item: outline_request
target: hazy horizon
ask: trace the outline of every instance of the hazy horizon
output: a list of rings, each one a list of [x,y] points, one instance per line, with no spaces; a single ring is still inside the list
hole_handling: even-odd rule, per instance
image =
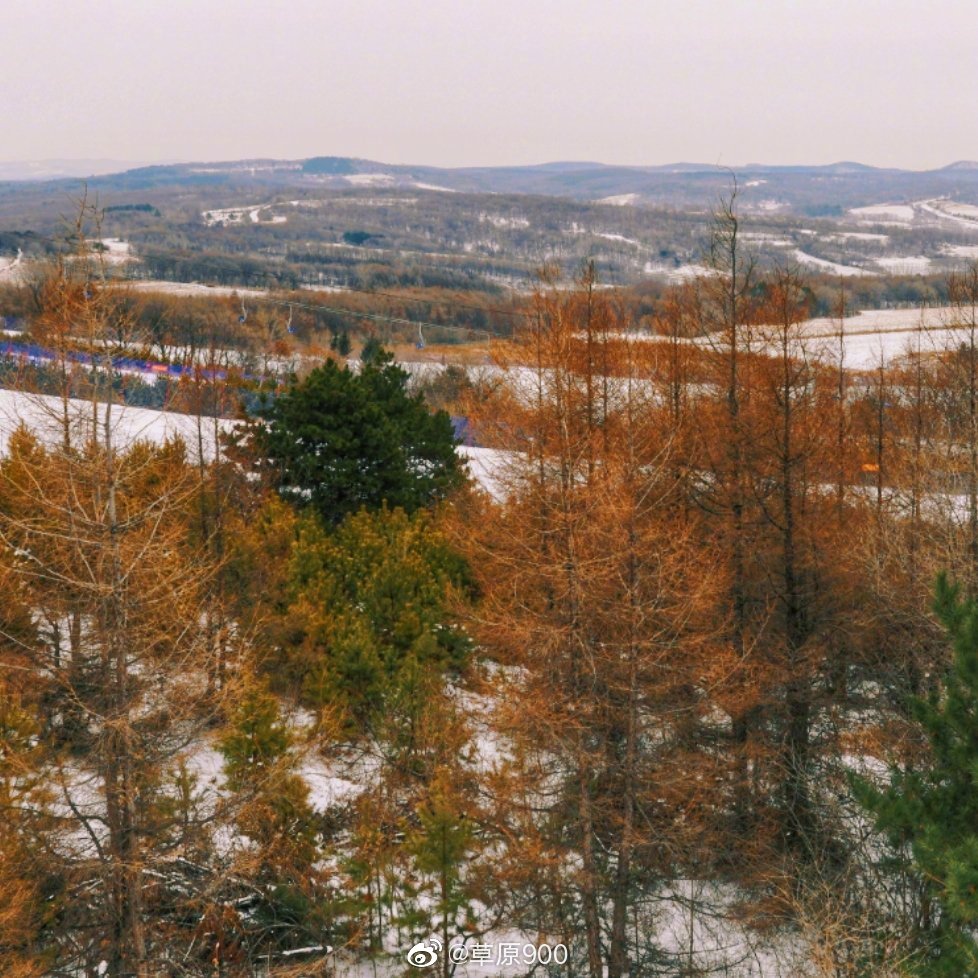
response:
[[[151,166],[210,165],[255,161],[290,162],[320,157],[332,157],[356,159],[392,166],[415,166],[421,168],[466,169],[488,169],[516,167],[541,167],[561,165],[601,166],[633,168],[681,166],[698,166],[728,169],[811,167],[854,164],[885,170],[897,170],[913,173],[943,169],[959,164],[971,164],[978,168],[978,160],[956,159],[930,167],[917,168],[883,164],[867,164],[855,158],[848,158],[816,163],[809,161],[782,163],[759,159],[752,159],[746,162],[718,163],[692,159],[672,160],[662,163],[621,163],[609,160],[562,159],[533,160],[521,163],[468,163],[455,166],[430,162],[426,160],[395,160],[363,157],[355,154],[315,153],[302,157],[279,157],[266,154],[233,158],[178,158],[139,160],[75,158],[13,159],[0,159],[0,180],[4,168],[27,167],[51,164],[67,164],[81,169],[82,165],[99,164],[99,169],[92,171],[92,175],[111,174],[125,169]]]
[[[77,0],[14,0],[5,11],[5,131],[0,157],[12,161],[112,159],[214,161],[253,158],[294,159],[318,155],[352,156],[394,163],[442,166],[528,165],[559,160],[592,160],[621,165],[659,165],[687,161],[737,166],[823,164],[846,160],[892,168],[931,169],[978,156],[978,120],[968,111],[978,72],[972,53],[978,41],[978,19],[967,0],[922,4],[905,0],[865,0],[854,8],[840,0],[721,2],[717,0],[620,0],[596,9],[582,0],[498,0],[460,5],[443,0],[364,0],[360,4],[299,0],[284,5],[224,0],[148,0],[138,5],[114,0],[92,7]]]

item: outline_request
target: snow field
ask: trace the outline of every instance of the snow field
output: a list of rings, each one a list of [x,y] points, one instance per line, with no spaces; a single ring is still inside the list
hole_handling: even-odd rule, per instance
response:
[[[874,259],[876,264],[883,268],[887,273],[898,275],[904,275],[927,274],[931,265],[931,258],[922,256],[892,257],[882,257]]]
[[[900,204],[884,204],[880,205],[871,205],[850,209],[849,213],[858,219],[862,219],[866,223],[873,223],[896,222],[909,224],[914,219],[914,209],[912,205]]]
[[[394,184],[394,177],[389,174],[379,173],[348,174],[344,178],[346,182],[353,186],[387,186]]]
[[[235,295],[243,297],[253,296],[257,297],[267,295],[267,290],[229,286],[214,286],[193,282],[173,282],[162,280],[139,280],[127,283],[127,287],[142,291],[149,291],[181,296],[199,296],[203,295],[224,297]]]
[[[487,223],[494,227],[501,228],[525,228],[529,227],[530,221],[524,217],[512,216],[507,217],[503,215],[493,214],[484,211],[479,214],[478,219],[480,223]]]
[[[954,257],[970,259],[978,258],[978,245],[945,245],[943,249],[944,254]]]
[[[682,283],[696,278],[715,275],[716,271],[701,265],[695,264],[672,266],[649,261],[644,265],[643,272],[647,275],[661,275],[671,282],[676,283]]]
[[[640,241],[626,237],[620,234],[603,232],[594,232],[595,236],[611,241],[619,242],[629,244],[638,247],[644,247]]]
[[[816,257],[807,253],[800,249],[795,249],[793,253],[796,260],[801,264],[810,266],[824,272],[847,277],[872,275],[872,273],[864,269],[853,266],[844,265]]]
[[[272,215],[264,219],[261,213],[279,205],[272,203],[267,204],[247,205],[235,207],[206,210],[202,212],[201,217],[207,227],[239,225],[245,223],[245,217],[252,224],[267,223],[275,224],[287,222],[287,218],[283,215]]]
[[[0,258],[0,279],[6,278],[8,281],[12,281],[19,277],[22,270],[23,254],[22,250],[18,248],[16,256],[12,259],[6,258]]]
[[[196,459],[198,440],[198,420],[195,416],[132,406],[113,404],[110,413],[113,440],[121,446],[140,440],[160,444],[168,439],[179,438],[186,444],[189,457]],[[65,403],[58,397],[0,389],[0,453],[5,455],[11,434],[22,424],[44,442],[56,445],[62,438]],[[492,449],[461,446],[458,453],[467,461],[470,475],[482,489],[497,498],[501,491],[498,479],[498,468],[506,454]],[[70,429],[76,438],[83,440],[91,435],[92,423],[92,402],[70,399],[67,403]],[[203,449],[206,462],[212,460],[214,453],[214,425],[222,431],[231,431],[236,423],[226,419],[203,418]],[[106,406],[102,403],[98,410],[99,435],[104,436]]]
[[[194,416],[125,405],[113,404],[109,412],[110,428],[114,441],[121,446],[142,440],[160,444],[169,439],[181,438],[187,446],[189,456],[194,458],[198,439],[198,419]],[[44,442],[56,445],[62,437],[66,403],[58,397],[0,389],[0,453],[6,453],[10,437],[21,424]],[[79,441],[91,436],[93,422],[93,404],[88,401],[69,399],[66,404],[69,429]],[[233,422],[203,418],[203,440],[205,460],[210,460],[213,454],[213,427],[215,423],[223,430],[229,430]],[[104,437],[106,418],[106,404],[99,404],[97,413],[99,437]]]
[[[102,245],[101,260],[109,265],[115,265],[124,264],[135,260],[130,242],[117,238],[102,238],[88,243]]]
[[[885,243],[889,241],[891,235],[880,233],[843,231],[825,235],[824,240],[831,241],[862,240],[861,241]]]
[[[454,189],[434,184],[414,181],[409,185],[417,189],[447,193],[458,193]]]
[[[630,206],[636,204],[640,199],[640,195],[636,193],[624,193],[626,194],[612,195],[594,201],[599,204],[604,204],[614,206]]]

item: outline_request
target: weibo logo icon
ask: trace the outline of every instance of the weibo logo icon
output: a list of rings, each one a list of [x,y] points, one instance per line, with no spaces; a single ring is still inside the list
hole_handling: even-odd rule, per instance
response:
[[[427,940],[419,942],[409,949],[406,955],[406,959],[411,966],[420,969],[430,968],[438,962],[439,955],[443,948],[442,942],[438,938],[432,937]]]

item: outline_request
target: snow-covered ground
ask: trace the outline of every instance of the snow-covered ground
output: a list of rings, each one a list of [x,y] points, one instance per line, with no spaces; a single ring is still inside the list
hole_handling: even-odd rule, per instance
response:
[[[865,311],[846,318],[841,327],[844,337],[844,367],[851,370],[868,370],[918,350],[924,354],[950,349],[969,339],[969,329],[962,317],[956,317],[953,310],[946,308],[911,308],[907,309]],[[820,357],[833,364],[838,359],[840,320],[826,317],[804,321],[793,327],[792,353],[799,357]],[[511,368],[506,375],[519,391],[533,382],[520,376],[519,370],[531,376],[530,368]],[[752,332],[754,349],[760,352],[764,347],[765,327],[755,327]],[[700,336],[687,341],[702,347],[714,347],[718,340],[713,336]],[[648,342],[662,342],[664,337],[643,333],[631,334],[633,338]]]
[[[945,245],[943,249],[943,253],[952,257],[971,259],[978,259],[978,245]]]
[[[945,198],[935,198],[933,199],[919,202],[915,205],[924,213],[950,223],[973,230],[978,230],[978,207],[966,204],[960,204]]]
[[[898,256],[880,257],[873,260],[889,274],[902,275],[927,274],[931,265],[931,258],[921,255],[919,256],[908,256],[902,257]]]
[[[482,223],[487,223],[494,227],[501,228],[528,228],[530,223],[529,220],[521,216],[508,216],[497,214],[492,214],[484,211],[479,214],[478,220]]]
[[[415,181],[410,184],[414,188],[425,190],[446,193],[458,193],[454,189],[438,185]]]
[[[866,206],[851,209],[849,213],[864,223],[902,225],[909,226],[914,217],[914,206],[907,204],[883,204]]]
[[[756,204],[757,208],[763,211],[772,212],[786,209],[789,205],[784,201],[773,199],[763,199]]]
[[[23,261],[23,253],[21,249],[18,249],[15,258],[0,258],[0,278],[5,278],[9,281],[16,278]]]
[[[120,447],[142,439],[158,444],[170,438],[179,437],[185,442],[190,456],[196,458],[198,442],[198,418],[190,415],[122,405],[113,405],[110,414],[113,439]],[[0,389],[0,454],[6,452],[10,437],[21,424],[34,433],[44,442],[55,444],[61,441],[64,421],[64,402],[57,397]],[[497,475],[500,462],[505,453],[491,449],[462,446],[458,451],[467,461],[470,475],[485,491],[498,498],[501,493]],[[91,434],[93,407],[91,402],[76,399],[68,401],[69,426],[74,436],[81,441]],[[236,422],[224,419],[203,418],[203,443],[204,458],[209,461],[214,455],[214,428],[224,431],[232,430]],[[100,438],[104,436],[105,405],[99,405]]]
[[[354,174],[345,176],[346,182],[353,186],[386,186],[391,185],[395,182],[395,178],[391,174],[377,173],[363,173],[361,174]]]
[[[642,243],[635,239],[626,237],[620,234],[605,232],[595,232],[595,236],[611,241],[624,243],[639,247],[643,247]]]
[[[112,405],[110,413],[112,437],[121,446],[143,439],[158,444],[170,438],[179,437],[186,443],[190,455],[194,458],[198,441],[198,419],[190,415],[122,405]],[[12,433],[22,424],[44,441],[54,445],[62,440],[65,403],[57,397],[0,389],[0,453],[5,453]],[[68,400],[68,425],[76,439],[83,440],[91,435],[93,420],[93,404],[87,400]],[[203,444],[205,459],[212,458],[214,445],[213,428],[216,423],[220,429],[229,429],[234,422],[203,418],[204,430]],[[103,403],[98,410],[99,437],[104,437],[106,407]]]
[[[640,199],[640,195],[636,193],[627,193],[625,194],[613,195],[598,199],[595,203],[616,206],[628,206],[636,204]]]
[[[225,208],[206,210],[202,212],[201,217],[207,226],[225,226],[243,223],[245,216],[264,205],[244,205],[244,206]]]
[[[138,440],[146,440],[158,444],[170,438],[179,437],[186,443],[190,454],[195,457],[198,440],[198,419],[191,415],[123,405],[112,405],[111,412],[113,439],[120,445],[130,444]],[[0,389],[0,453],[5,453],[11,435],[21,424],[44,440],[54,443],[60,440],[63,427],[64,402],[57,397]],[[500,494],[498,476],[499,466],[507,453],[487,448],[461,446],[458,453],[466,459],[471,477],[486,491],[497,498]],[[91,433],[93,405],[88,401],[72,399],[68,401],[69,423],[76,437],[82,440]],[[231,431],[235,425],[233,420],[204,418],[202,422],[204,429],[203,441],[205,460],[213,458],[215,424],[222,431]],[[105,420],[105,405],[100,405],[98,419],[101,435]]]
[[[256,224],[263,223],[284,223],[288,219],[283,215],[269,215],[263,218],[263,214],[276,204],[251,204],[235,207],[206,210],[202,212],[202,219],[208,227],[225,226],[244,224],[246,216],[250,223]]]
[[[921,325],[928,329],[944,329],[954,322],[952,310],[946,308],[918,307],[917,308],[865,310],[844,318],[844,329],[847,336],[859,333],[904,332],[915,330]],[[839,328],[839,319],[829,317],[820,317],[808,320],[802,324],[803,331],[809,335],[822,335],[837,332]]]
[[[500,478],[502,469],[510,453],[496,449],[468,446],[460,446],[458,452],[467,460],[469,473],[481,489],[497,500],[502,499],[505,494]]]
[[[795,260],[802,264],[815,268],[820,271],[846,277],[871,275],[872,273],[864,269],[853,266],[845,265],[822,259],[807,253],[800,249],[795,249],[793,253]]]
[[[866,370],[905,355],[919,348],[922,353],[935,352],[952,347],[966,339],[967,331],[955,317],[953,310],[945,308],[911,308],[864,311],[846,318],[842,324],[845,348],[845,365],[848,369]],[[809,320],[799,325],[799,353],[820,354],[834,360],[838,356],[840,323],[838,319],[823,317]]]
[[[845,337],[843,364],[847,370],[869,370],[908,354],[913,350],[915,345],[911,333],[863,333]],[[793,343],[795,356],[818,356],[830,362],[837,360],[839,349],[838,336],[822,336],[818,337],[807,337]],[[930,344],[930,334],[924,334],[922,348],[925,352],[936,347]]]
[[[123,264],[134,260],[131,248],[131,244],[127,241],[117,238],[104,238],[91,243],[96,245],[101,244],[102,248],[101,257],[106,264],[113,265]]]
[[[198,296],[202,295],[223,297],[232,295],[257,297],[267,295],[267,290],[229,286],[215,286],[194,282],[175,282],[160,280],[140,280],[127,283],[128,287],[143,291],[150,291],[182,296]]]
[[[740,237],[750,244],[767,245],[779,247],[789,247],[793,245],[793,242],[785,236],[773,234],[766,232],[754,232],[749,231],[741,233]]]
[[[890,235],[876,232],[863,232],[841,231],[826,235],[823,240],[830,241],[834,241],[857,240],[871,242],[877,242],[883,244],[889,241]]]
[[[643,272],[647,275],[661,275],[671,282],[680,283],[704,276],[712,276],[718,274],[715,270],[698,264],[693,264],[674,266],[649,261],[644,265]]]
[[[952,200],[948,200],[940,205],[940,209],[955,216],[969,219],[973,221],[978,221],[978,206],[965,203],[959,203]]]

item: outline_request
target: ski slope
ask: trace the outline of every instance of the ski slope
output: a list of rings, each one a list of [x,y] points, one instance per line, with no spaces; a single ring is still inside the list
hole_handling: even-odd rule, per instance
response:
[[[118,404],[113,404],[108,411],[104,403],[97,408],[97,421],[100,439],[105,437],[107,419],[113,441],[121,447],[142,440],[157,444],[173,438],[180,438],[186,443],[190,457],[197,458],[198,433],[202,433],[203,451],[206,462],[214,455],[214,429],[229,430],[234,423],[227,420],[208,418],[199,419],[190,415]],[[57,397],[0,389],[0,453],[6,454],[10,436],[22,425],[45,443],[56,444],[61,442],[66,415],[72,436],[81,442],[91,437],[94,419],[92,402],[75,399],[63,400]],[[198,427],[198,419],[202,427],[202,432]]]
[[[201,446],[205,462],[214,459],[219,434],[233,429],[237,423],[229,419],[201,418],[191,415],[113,403],[108,415],[113,443],[121,447],[143,440],[157,445],[175,437],[184,441],[190,458],[198,462]],[[57,397],[4,389],[0,389],[0,454],[6,454],[11,435],[22,425],[44,442],[52,445],[61,443],[66,410],[72,437],[81,443],[92,436],[93,406],[90,401],[70,399],[66,402]],[[501,495],[497,474],[505,453],[493,449],[459,446],[458,452],[466,461],[470,475],[481,488],[496,499]],[[100,404],[96,413],[100,439],[105,437],[106,404]]]

